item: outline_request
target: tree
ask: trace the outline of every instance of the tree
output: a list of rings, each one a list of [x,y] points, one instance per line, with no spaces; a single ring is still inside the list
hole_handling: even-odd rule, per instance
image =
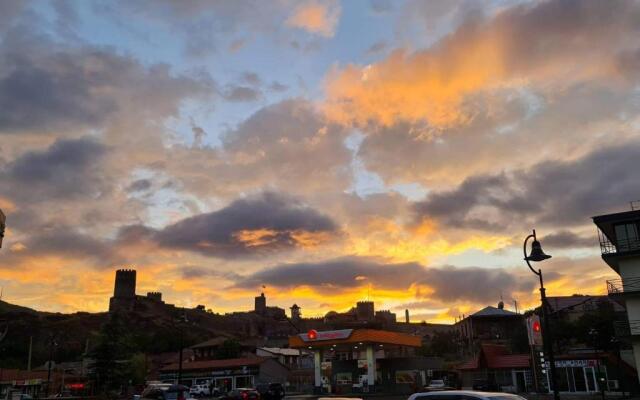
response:
[[[109,319],[102,327],[98,336],[96,345],[90,355],[94,360],[91,374],[95,384],[95,388],[100,392],[110,392],[114,390],[119,390],[122,386],[127,384],[129,379],[130,365],[130,361],[133,354],[133,342],[130,332],[119,313],[111,314]]]
[[[420,355],[429,356],[444,356],[456,354],[457,350],[457,341],[455,332],[451,331],[445,331],[443,332],[435,332],[427,344],[423,345],[419,352]]]

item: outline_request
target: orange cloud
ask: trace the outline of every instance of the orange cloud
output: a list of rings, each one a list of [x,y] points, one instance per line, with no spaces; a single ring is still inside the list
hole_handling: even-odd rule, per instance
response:
[[[567,8],[555,0],[529,6],[512,7],[500,13],[491,21],[469,22],[428,49],[412,53],[405,50],[397,50],[380,62],[366,66],[350,65],[343,68],[336,68],[328,74],[325,85],[326,99],[323,108],[330,118],[341,123],[365,126],[371,122],[387,127],[399,121],[426,122],[433,128],[440,129],[467,123],[475,117],[476,107],[468,102],[470,96],[507,87],[534,85],[540,88],[563,88],[570,84],[595,77],[618,77],[625,72],[617,67],[622,49],[630,47],[635,28],[630,14],[637,13],[637,5],[610,7],[605,3],[597,2],[575,3]],[[616,15],[601,23],[601,15]]]
[[[341,11],[339,3],[335,1],[324,1],[312,0],[298,5],[286,21],[286,25],[305,30],[311,33],[318,34],[326,37],[330,37],[334,36],[336,27],[338,23]]]
[[[503,248],[510,244],[510,237],[503,235],[473,235],[462,238],[458,241],[454,242],[439,235],[436,230],[436,223],[430,220],[425,220],[416,227],[406,227],[394,220],[380,217],[376,217],[368,220],[361,229],[351,232],[344,252],[361,256],[367,256],[382,257],[393,262],[408,262],[415,261],[423,263],[430,260],[435,256],[458,254],[468,250],[475,249],[488,252]]]

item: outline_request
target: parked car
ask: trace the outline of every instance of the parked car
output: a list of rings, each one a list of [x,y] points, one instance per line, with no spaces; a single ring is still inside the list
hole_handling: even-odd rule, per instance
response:
[[[172,384],[170,385],[157,385],[149,386],[142,392],[140,400],[186,400],[186,396],[189,392],[189,387],[182,385]]]
[[[211,395],[210,390],[210,385],[208,384],[197,384],[190,387],[189,391],[189,395],[195,397],[200,397],[209,396]]]
[[[526,400],[522,397],[517,395],[507,393],[495,392],[484,392],[460,390],[447,390],[445,391],[425,392],[412,394],[407,400]]]
[[[285,390],[282,384],[278,383],[271,383],[267,384],[258,384],[256,388],[260,395],[262,400],[282,400],[285,396]]]
[[[432,379],[428,385],[424,387],[425,391],[438,391],[449,390],[454,389],[446,385],[446,384],[444,380],[440,379]]]
[[[259,392],[255,389],[249,388],[237,388],[220,397],[221,400],[260,400],[260,396]]]

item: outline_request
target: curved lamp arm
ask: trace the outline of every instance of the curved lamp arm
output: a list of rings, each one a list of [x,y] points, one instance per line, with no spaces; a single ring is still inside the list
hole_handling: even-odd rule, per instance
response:
[[[528,259],[527,252],[527,244],[530,239],[532,239],[536,240],[536,237],[535,230],[533,230],[533,233],[527,236],[524,242],[523,247],[524,259],[526,262],[531,271],[535,274],[539,276],[541,276],[541,272],[540,270],[536,271],[531,265]]]

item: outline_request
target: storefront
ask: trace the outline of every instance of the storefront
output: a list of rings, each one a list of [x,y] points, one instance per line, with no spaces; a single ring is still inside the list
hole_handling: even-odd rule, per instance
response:
[[[198,384],[205,384],[212,385],[224,393],[237,388],[253,388],[259,383],[285,383],[289,370],[275,359],[258,357],[246,358],[220,360],[202,360],[183,363],[180,383],[187,386],[192,386]],[[177,381],[179,365],[175,363],[161,369],[160,378],[163,382],[173,383]]]
[[[605,391],[615,390],[617,385],[617,380],[610,381],[607,366],[603,363],[596,359],[567,359],[565,360],[556,360],[556,379],[558,386],[559,392],[578,393],[586,393],[601,392],[601,383],[604,387]],[[547,387],[551,387],[547,376]],[[603,378],[600,382],[598,378],[599,375]]]
[[[318,393],[385,392],[411,393],[428,382],[429,378],[442,373],[443,361],[438,357],[415,357],[415,349],[421,347],[421,337],[396,332],[368,329],[344,329],[331,331],[314,331],[290,337],[289,342],[290,347],[312,351],[314,355],[314,391]]]

